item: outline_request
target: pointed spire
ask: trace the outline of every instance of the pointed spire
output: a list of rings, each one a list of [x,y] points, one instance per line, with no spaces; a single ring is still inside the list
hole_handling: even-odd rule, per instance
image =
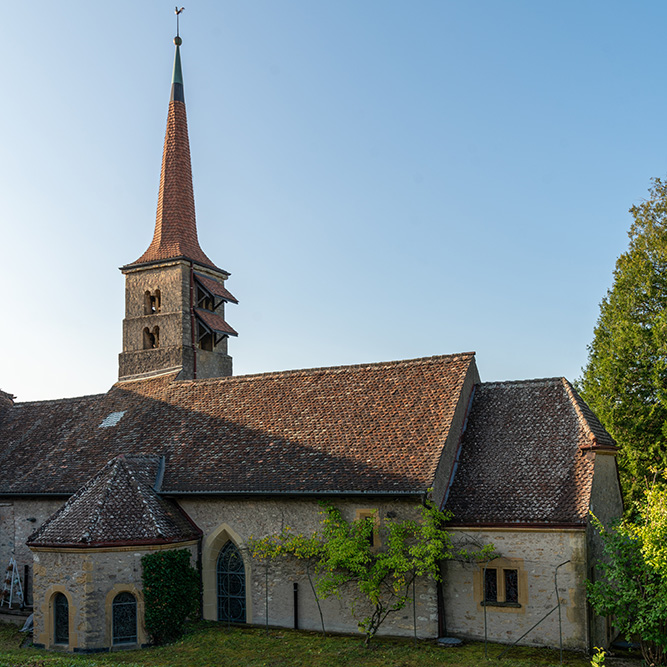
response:
[[[179,35],[173,40],[176,46],[166,133],[164,145],[155,230],[152,242],[144,254],[129,266],[177,258],[185,258],[206,266],[217,268],[200,248],[197,233],[186,110],[185,106],[180,51],[182,40]]]
[[[172,79],[171,96],[170,101],[176,101],[185,102],[184,95],[182,71],[180,53],[180,46],[182,43],[182,39],[178,36],[173,40],[176,46]]]

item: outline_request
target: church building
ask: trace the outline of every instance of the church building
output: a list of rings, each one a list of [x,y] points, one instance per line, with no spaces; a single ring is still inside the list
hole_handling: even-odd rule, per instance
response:
[[[104,394],[38,402],[16,402],[11,393],[0,392],[0,562],[16,561],[34,617],[35,645],[83,653],[147,645],[140,557],[158,550],[187,549],[202,578],[202,618],[217,621],[290,627],[318,630],[320,618],[303,570],[286,562],[266,568],[249,554],[248,540],[280,532],[286,525],[303,534],[318,530],[320,500],[334,503],[348,519],[373,516],[380,549],[387,520],[411,518],[427,499],[454,513],[450,528],[455,544],[494,544],[499,557],[485,565],[443,559],[441,583],[425,577],[416,581],[416,630],[410,607],[389,617],[380,633],[427,638],[449,636],[553,646],[584,650],[608,644],[613,629],[586,604],[585,580],[593,575],[602,548],[588,516],[591,511],[605,523],[623,513],[614,442],[566,378],[481,383],[474,352],[398,361],[234,376],[227,342],[238,334],[230,324],[238,301],[227,288],[228,272],[213,263],[198,242],[180,50],[182,40],[177,36],[154,237],[142,256],[121,268],[127,281],[118,381]],[[358,632],[348,599],[328,599],[322,602],[325,625],[330,632]]]

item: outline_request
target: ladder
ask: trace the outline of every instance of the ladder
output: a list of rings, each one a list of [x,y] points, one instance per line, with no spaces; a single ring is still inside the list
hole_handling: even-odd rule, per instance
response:
[[[16,561],[12,556],[6,571],[4,583],[0,597],[0,608],[6,603],[10,609],[15,602],[22,608],[24,603],[23,589]]]

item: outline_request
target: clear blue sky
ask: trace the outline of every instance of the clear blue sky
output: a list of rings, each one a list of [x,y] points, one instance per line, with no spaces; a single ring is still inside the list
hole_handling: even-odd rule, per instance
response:
[[[241,334],[229,343],[236,374],[406,358],[475,350],[484,381],[563,375],[575,380],[584,364],[602,296],[611,283],[615,258],[627,247],[628,208],[645,197],[652,177],[667,174],[667,3],[614,1],[382,0],[184,1],[182,53],[200,241],[209,258],[233,274],[227,284],[241,304],[229,307],[227,319]],[[117,267],[137,259],[152,239],[175,34],[174,2],[113,3],[33,0],[3,6],[3,102],[1,106],[0,207],[2,309],[0,387],[26,401],[106,391],[116,379],[125,286]]]

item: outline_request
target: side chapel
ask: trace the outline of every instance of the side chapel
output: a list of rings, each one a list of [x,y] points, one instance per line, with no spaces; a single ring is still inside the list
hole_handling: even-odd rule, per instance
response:
[[[227,341],[237,333],[227,322],[226,306],[238,302],[225,286],[229,275],[206,256],[198,243],[179,40],[177,36],[154,236],[145,253],[121,269],[126,278],[126,306],[118,381],[105,394],[39,402],[15,402],[13,395],[0,391],[0,564],[16,558],[34,614],[34,643],[39,646],[85,653],[146,645],[140,558],[154,550],[187,549],[201,574],[204,619],[293,627],[298,603],[299,628],[318,629],[319,617],[303,571],[296,566],[272,565],[268,572],[249,556],[248,539],[275,533],[288,525],[301,533],[318,529],[318,500],[334,502],[349,519],[373,515],[380,546],[387,518],[408,518],[427,497],[454,514],[451,528],[456,543],[494,544],[501,556],[487,566],[443,560],[443,583],[424,578],[416,583],[416,634],[422,638],[453,636],[483,639],[512,643],[547,615],[521,642],[534,645],[559,645],[558,613],[547,614],[560,604],[564,647],[583,650],[609,643],[612,628],[587,607],[584,580],[593,576],[601,546],[588,518],[591,510],[605,523],[623,512],[614,441],[565,378],[481,383],[473,352],[400,361],[233,376]],[[325,623],[330,631],[357,632],[346,599],[323,602]],[[406,636],[413,634],[413,612],[407,609],[390,617],[380,632]]]

